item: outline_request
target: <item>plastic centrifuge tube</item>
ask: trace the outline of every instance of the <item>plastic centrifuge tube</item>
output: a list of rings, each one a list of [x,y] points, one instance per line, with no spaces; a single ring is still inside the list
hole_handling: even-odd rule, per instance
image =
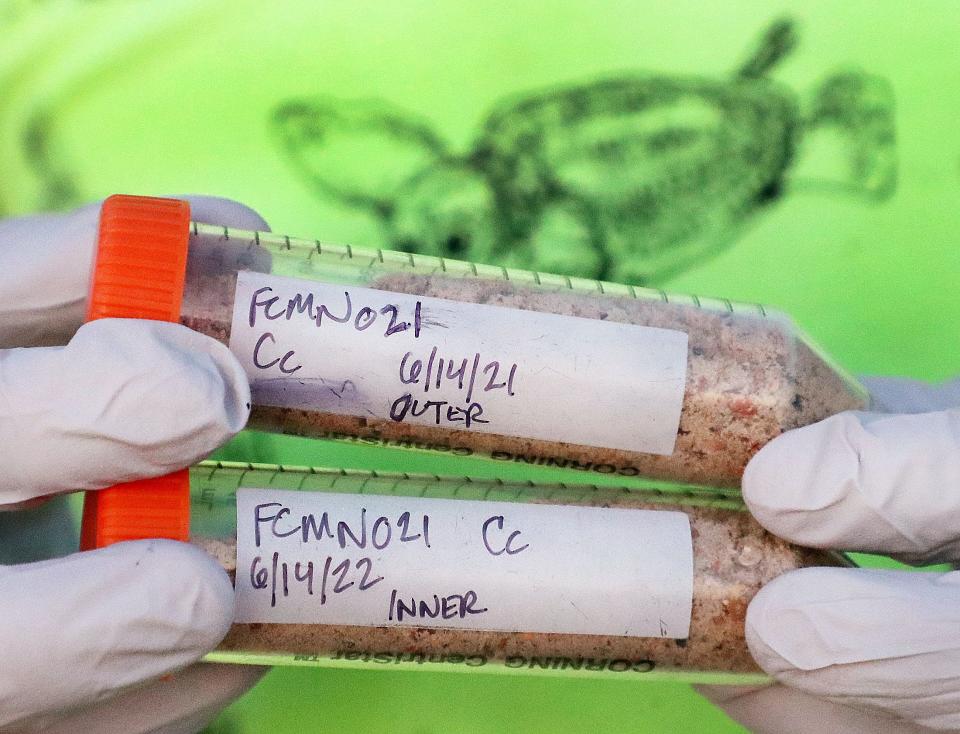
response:
[[[229,345],[247,371],[253,394],[252,428],[314,437],[359,439],[382,445],[436,450],[518,462],[725,487],[737,487],[747,460],[765,443],[782,432],[867,403],[865,391],[814,348],[785,315],[763,308],[704,298],[667,295],[662,291],[375,249],[366,249],[191,223],[187,202],[117,195],[104,203],[88,317],[125,316],[178,320]]]
[[[767,533],[753,521],[736,497],[714,490],[674,487],[642,490],[584,485],[541,485],[455,477],[205,462],[191,469],[192,542],[215,556],[235,581],[238,620],[211,659],[229,662],[347,666],[356,665],[573,674],[664,675],[692,680],[739,682],[762,679],[743,638],[747,604],[761,586],[783,572],[803,566],[845,564],[842,556],[795,547]]]

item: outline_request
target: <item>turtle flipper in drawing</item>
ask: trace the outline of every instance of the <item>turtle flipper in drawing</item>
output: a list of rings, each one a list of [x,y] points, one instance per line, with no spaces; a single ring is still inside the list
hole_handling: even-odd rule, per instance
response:
[[[471,149],[452,154],[425,121],[382,102],[352,102],[326,98],[289,103],[278,110],[274,120],[286,151],[300,175],[326,197],[366,211],[383,223],[386,246],[429,254],[639,283],[658,282],[725,249],[759,210],[782,197],[801,141],[814,131],[828,129],[841,137],[850,163],[842,174],[844,189],[879,199],[893,192],[896,168],[891,95],[885,81],[860,72],[844,72],[827,78],[817,89],[806,113],[793,92],[767,76],[795,44],[794,25],[787,19],[771,23],[756,49],[729,79],[636,73],[519,95],[498,104],[486,118]]]
[[[359,100],[343,101],[329,96],[288,101],[274,111],[272,126],[286,157],[300,178],[320,195],[343,205],[363,209],[378,217],[391,217],[400,187],[411,175],[446,154],[446,146],[426,122],[407,112],[380,100]]]
[[[380,223],[384,232],[384,245],[392,249],[465,259],[488,260],[493,251],[494,221],[491,192],[485,176],[467,158],[450,154],[445,144],[425,120],[380,100],[351,101],[325,97],[286,102],[275,111],[272,123],[286,156],[300,177],[325,199],[366,212]]]
[[[853,68],[833,73],[817,85],[805,113],[804,122],[808,135],[822,130],[838,140],[845,154],[835,156],[845,169],[840,171],[832,178],[806,179],[804,183],[827,190],[837,190],[875,201],[883,201],[895,192],[898,166],[894,117],[894,97],[891,85],[883,78]]]

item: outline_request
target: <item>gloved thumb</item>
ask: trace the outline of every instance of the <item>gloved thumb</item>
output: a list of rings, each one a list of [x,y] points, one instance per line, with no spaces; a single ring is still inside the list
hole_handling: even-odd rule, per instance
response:
[[[0,731],[23,731],[27,725],[40,727],[72,708],[105,699],[115,692],[193,663],[220,642],[233,620],[233,590],[225,573],[213,559],[190,545],[163,540],[149,540],[115,544],[107,548],[48,561],[0,568],[0,647],[3,651],[3,663],[0,667]]]
[[[743,496],[752,514],[767,530],[794,543],[812,547],[885,553],[910,563],[960,562],[960,493],[951,490],[960,486],[960,408],[923,413],[905,414],[847,412],[783,434],[766,445],[749,461],[743,479]]]
[[[825,700],[940,730],[960,729],[960,633],[960,572],[942,574],[870,569],[809,568],[785,573],[761,589],[748,608],[745,637],[757,663],[780,682]]]

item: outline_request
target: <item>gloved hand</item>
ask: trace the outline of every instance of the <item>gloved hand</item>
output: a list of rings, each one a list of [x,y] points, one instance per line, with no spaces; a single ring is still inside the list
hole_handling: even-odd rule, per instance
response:
[[[209,556],[187,544],[161,540],[129,542],[78,555],[76,530],[67,518],[64,493],[165,474],[199,460],[244,427],[249,411],[250,392],[243,370],[226,347],[177,324],[108,318],[81,326],[98,222],[99,204],[65,214],[0,221],[0,460],[0,564],[0,583],[0,731],[111,732],[196,732],[228,703],[255,683],[263,669],[196,663],[226,634],[233,617],[233,589],[225,573]],[[265,229],[265,223],[251,211],[235,203],[207,198],[191,199],[195,220],[245,228]],[[60,495],[38,507],[38,498]]]
[[[784,574],[763,588],[749,606],[746,623],[747,642],[757,663],[779,683],[761,688],[704,687],[699,690],[753,732],[867,733],[960,730],[960,572],[944,573],[814,567]],[[866,380],[874,401],[874,412],[840,414],[822,422],[784,434],[763,448],[748,465],[743,482],[744,498],[757,520],[773,533],[804,546],[885,553],[913,565],[960,561],[960,380],[937,387],[893,379]]]

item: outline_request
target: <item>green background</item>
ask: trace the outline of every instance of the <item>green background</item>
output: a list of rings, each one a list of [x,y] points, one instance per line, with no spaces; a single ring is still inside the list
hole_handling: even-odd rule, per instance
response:
[[[955,54],[960,5],[950,2],[661,3],[657,2],[283,2],[102,0],[94,2],[0,0],[0,216],[64,207],[113,193],[208,193],[235,198],[257,209],[276,231],[356,244],[381,245],[381,234],[371,219],[316,196],[283,158],[269,124],[273,109],[285,100],[328,94],[347,99],[367,97],[389,100],[427,119],[455,147],[466,149],[490,105],[508,94],[640,69],[726,79],[773,17],[787,13],[799,22],[799,45],[771,74],[804,102],[827,73],[855,65],[889,80],[895,95],[899,182],[892,198],[876,204],[823,187],[790,186],[791,181],[829,179],[842,169],[843,141],[809,139],[788,171],[786,193],[751,219],[729,248],[657,286],[776,305],[790,314],[849,371],[941,379],[960,372],[957,346],[960,200],[960,69]],[[299,669],[274,670],[255,690],[225,712],[212,729],[221,732],[332,730],[406,732],[574,732],[590,728],[606,730],[737,731],[737,727],[684,686],[658,683]],[[505,475],[507,467],[250,434],[241,436],[220,455],[239,460]]]

